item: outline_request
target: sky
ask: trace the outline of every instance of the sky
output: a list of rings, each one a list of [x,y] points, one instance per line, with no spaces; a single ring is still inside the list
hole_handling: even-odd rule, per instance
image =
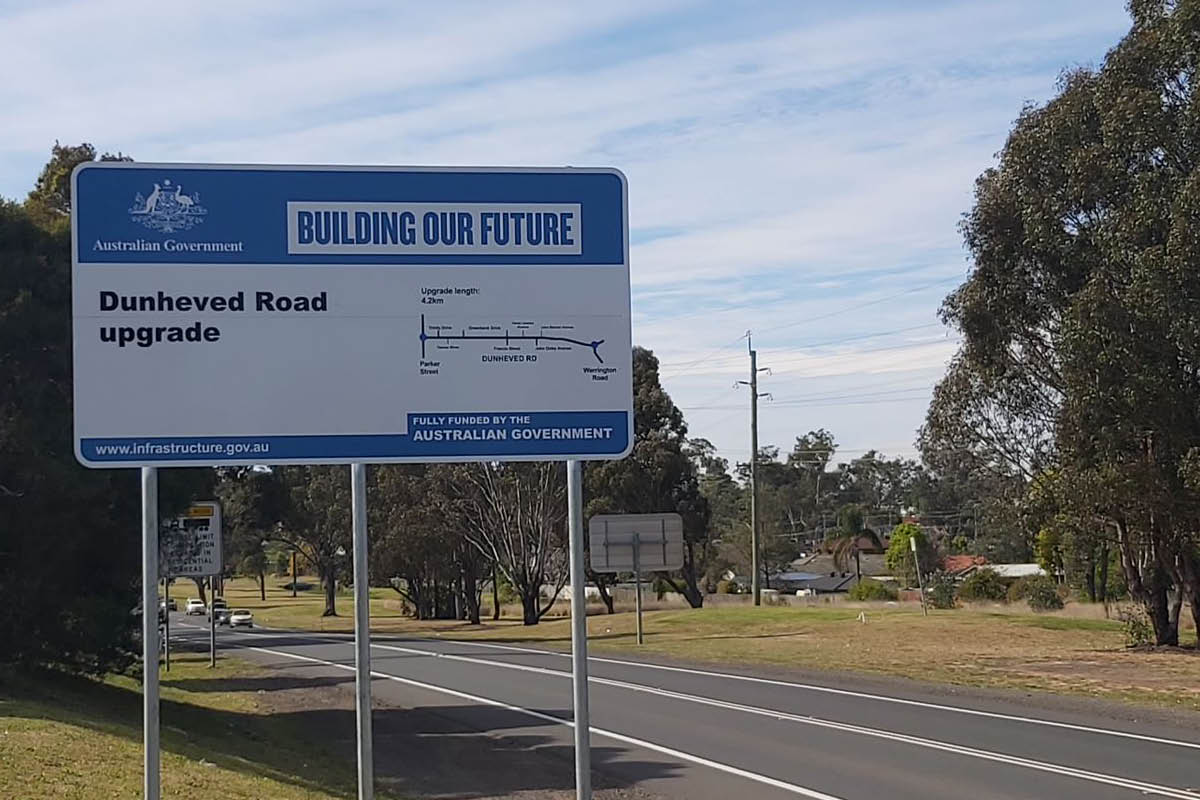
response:
[[[650,1],[376,3],[285,1],[178,3],[95,0],[71,3],[0,1],[0,53],[10,77],[0,88],[0,197],[23,199],[53,144],[85,141],[147,161],[322,164],[616,166],[629,177],[633,339],[659,356],[664,386],[684,412],[692,436],[708,438],[730,462],[749,459],[749,428],[747,330],[761,365],[760,443],[789,451],[797,436],[822,426],[834,434],[842,462],[872,449],[909,457],[932,390],[957,346],[956,334],[937,319],[941,299],[967,276],[970,264],[956,226],[971,204],[973,181],[994,162],[1022,105],[1050,99],[1063,69],[1097,65],[1129,27],[1122,0],[1028,0],[697,2]]]

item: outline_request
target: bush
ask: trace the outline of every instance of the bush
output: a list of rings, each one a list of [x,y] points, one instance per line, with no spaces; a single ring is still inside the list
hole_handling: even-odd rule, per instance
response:
[[[1139,606],[1123,606],[1117,610],[1117,618],[1122,624],[1126,640],[1126,646],[1131,647],[1142,647],[1154,644],[1155,640],[1154,633],[1145,609]]]
[[[1008,590],[1008,598],[1012,603],[1023,599],[1027,600],[1031,609],[1036,612],[1059,610],[1064,607],[1063,601],[1053,580],[1045,575],[1021,577]]]
[[[894,601],[898,599],[898,592],[896,588],[875,580],[864,579],[851,588],[848,595],[850,600],[857,601]]]
[[[734,581],[722,580],[717,582],[717,594],[735,594],[739,593],[739,589],[738,584]]]
[[[944,573],[936,573],[930,576],[928,587],[928,597],[930,605],[938,609],[952,609],[956,607],[956,587],[952,578]]]
[[[1030,590],[1030,584],[1033,578],[1029,577],[1023,577],[1015,580],[1009,587],[1007,591],[1007,600],[1011,603],[1019,602],[1028,598]]]
[[[994,569],[982,568],[973,572],[964,580],[959,589],[959,597],[965,601],[1006,601],[1008,594],[1008,587],[1002,577]]]

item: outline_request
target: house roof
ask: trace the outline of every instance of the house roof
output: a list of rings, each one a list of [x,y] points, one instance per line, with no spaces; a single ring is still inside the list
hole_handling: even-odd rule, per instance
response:
[[[1033,563],[1022,563],[1018,564],[992,564],[987,566],[999,573],[1001,577],[1012,578],[1026,577],[1047,574],[1040,565]]]
[[[849,559],[843,569],[839,569],[834,563],[832,555],[819,553],[804,559],[798,559],[790,564],[791,570],[801,572],[807,572],[825,576],[846,572],[853,573],[855,568],[853,559]],[[862,574],[866,575],[889,574],[883,554],[861,553],[860,558]]]
[[[1020,578],[1047,574],[1040,565],[1033,563],[1022,563],[1018,564],[986,564],[971,566],[957,573],[962,578],[979,569],[991,569],[1004,578]]]
[[[954,574],[964,571],[972,567],[986,565],[988,560],[985,557],[976,555],[949,555],[944,557],[943,562],[943,569],[948,573]]]

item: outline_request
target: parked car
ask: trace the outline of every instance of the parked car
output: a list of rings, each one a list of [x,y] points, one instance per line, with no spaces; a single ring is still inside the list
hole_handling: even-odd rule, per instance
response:
[[[232,627],[237,627],[242,626],[249,627],[253,627],[253,618],[251,612],[245,609],[236,609],[230,615],[228,624]]]
[[[185,613],[188,615],[203,615],[207,613],[206,605],[200,598],[188,598],[185,608]]]

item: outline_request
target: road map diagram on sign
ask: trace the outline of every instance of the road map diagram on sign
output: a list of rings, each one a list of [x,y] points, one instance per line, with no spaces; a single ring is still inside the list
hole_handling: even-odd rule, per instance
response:
[[[454,342],[491,342],[495,350],[520,351],[531,346],[536,351],[553,351],[570,350],[575,347],[590,348],[597,362],[604,363],[599,347],[605,343],[604,339],[585,340],[571,336],[575,329],[573,324],[540,324],[530,321],[514,321],[508,324],[472,324],[457,328],[453,325],[428,322],[422,314],[420,339],[422,350],[422,359],[426,357],[429,348],[440,349],[456,349]]]

